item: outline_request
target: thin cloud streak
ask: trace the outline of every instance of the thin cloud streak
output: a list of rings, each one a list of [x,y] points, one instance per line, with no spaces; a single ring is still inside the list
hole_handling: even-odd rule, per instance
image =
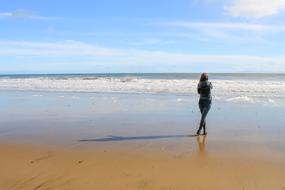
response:
[[[188,53],[176,53],[153,51],[149,51],[135,50],[131,52],[129,61],[134,62],[138,62],[155,63],[157,62],[171,64],[177,64],[202,63],[214,64],[218,63],[239,64],[243,65],[244,64],[281,64],[285,65],[285,57],[267,57],[247,55],[239,55],[217,54],[202,54],[200,55]]]
[[[255,24],[249,23],[228,22],[202,22],[182,21],[164,21],[166,22],[160,21],[162,22],[151,22],[150,24],[152,25],[170,27],[177,27],[186,28],[199,29],[197,30],[204,29],[209,29],[232,30],[236,30],[255,31],[274,31],[276,32],[285,30],[285,28],[283,27],[272,25]]]
[[[107,48],[99,46],[71,40],[63,42],[53,42],[55,43],[47,42],[40,42],[18,41],[0,41],[0,55],[3,56],[92,56],[117,56],[123,54],[120,51],[112,48]]]
[[[31,12],[29,11],[25,11],[19,10],[21,11],[8,12],[4,12],[0,13],[0,19],[1,17],[4,18],[8,18],[19,19],[23,19],[40,20],[59,20],[64,18],[58,17],[51,17],[35,15]]]

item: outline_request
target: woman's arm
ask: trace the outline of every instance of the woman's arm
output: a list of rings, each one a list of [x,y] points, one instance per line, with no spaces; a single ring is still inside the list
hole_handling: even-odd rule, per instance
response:
[[[197,89],[197,93],[200,94],[200,89],[201,89],[199,84],[198,83]]]

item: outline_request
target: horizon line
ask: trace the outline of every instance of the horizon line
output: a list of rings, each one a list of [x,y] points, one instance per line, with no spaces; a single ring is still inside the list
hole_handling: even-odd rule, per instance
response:
[[[204,72],[89,72],[91,73],[85,72],[81,72],[75,73],[71,72],[63,73],[58,73],[54,72],[56,73],[0,73],[0,76],[7,75],[72,75],[97,74],[136,74],[200,74]],[[206,72],[209,74],[285,74],[285,72]]]

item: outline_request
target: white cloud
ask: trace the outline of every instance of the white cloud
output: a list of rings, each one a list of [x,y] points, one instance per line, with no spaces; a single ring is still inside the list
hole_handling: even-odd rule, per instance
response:
[[[31,12],[30,11],[18,10],[19,11],[9,12],[4,12],[0,13],[0,19],[1,17],[4,18],[10,18],[21,19],[25,19],[42,20],[54,20],[63,19],[59,17],[48,17],[35,15]]]
[[[234,17],[241,17],[256,18],[260,18],[275,15],[283,11],[285,11],[285,0],[235,0],[232,4],[224,7],[225,11],[229,14]]]

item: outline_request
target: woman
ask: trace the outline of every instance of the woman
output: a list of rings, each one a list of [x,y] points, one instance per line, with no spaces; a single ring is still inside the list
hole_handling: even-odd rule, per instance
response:
[[[203,127],[203,135],[205,135],[207,134],[206,129],[206,121],[205,121],[207,114],[209,111],[211,107],[212,99],[211,94],[211,90],[213,87],[211,83],[211,82],[208,81],[208,74],[206,73],[202,73],[199,81],[197,90],[200,95],[199,104],[199,106],[201,114],[201,119],[199,128],[196,134],[199,135]]]

